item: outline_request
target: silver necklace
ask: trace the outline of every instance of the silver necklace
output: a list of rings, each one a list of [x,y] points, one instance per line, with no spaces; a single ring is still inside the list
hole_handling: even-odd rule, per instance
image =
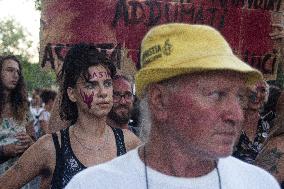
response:
[[[74,127],[72,131],[74,137],[76,140],[81,146],[89,151],[93,151],[96,150],[101,151],[101,149],[105,147],[105,146],[108,141],[108,133],[107,133],[105,132],[107,136],[105,137],[104,138],[104,142],[102,147],[97,147],[97,149],[95,149],[92,147],[86,146],[88,145],[83,145],[80,141],[76,134],[75,135]],[[107,131],[108,132],[108,130],[106,127]]]
[[[144,161],[144,165],[145,179],[146,189],[149,189],[148,175],[147,171],[147,167],[146,154],[146,149],[145,144],[143,150]],[[216,161],[214,161],[214,164],[216,168],[218,177],[218,183],[219,189],[222,189],[221,178],[218,166]]]

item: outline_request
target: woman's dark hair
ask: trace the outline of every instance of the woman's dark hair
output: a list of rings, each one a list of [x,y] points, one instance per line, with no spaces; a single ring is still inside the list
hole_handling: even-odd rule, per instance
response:
[[[73,124],[77,121],[78,113],[77,104],[69,99],[67,92],[68,87],[74,88],[79,77],[83,76],[87,81],[90,76],[88,72],[88,67],[94,66],[101,65],[107,69],[110,73],[111,79],[116,73],[116,69],[112,62],[108,59],[106,53],[100,52],[97,49],[94,45],[92,45],[81,43],[82,44],[77,44],[72,47],[68,52],[66,56],[60,73],[59,74],[59,79],[62,84],[62,96],[60,108],[60,115],[61,119],[68,120]]]
[[[7,55],[9,56],[4,56],[0,57],[0,72],[2,72],[4,62],[7,60],[13,60],[18,63],[19,69],[19,79],[15,89],[12,90],[9,97],[8,96],[8,100],[11,104],[12,112],[13,112],[13,116],[16,120],[23,121],[26,116],[26,113],[28,109],[28,104],[26,88],[22,72],[22,67],[20,62],[16,57],[12,55]],[[3,84],[2,78],[0,78],[0,118],[2,117],[2,113],[4,108],[6,96],[5,97],[4,90],[5,88]]]

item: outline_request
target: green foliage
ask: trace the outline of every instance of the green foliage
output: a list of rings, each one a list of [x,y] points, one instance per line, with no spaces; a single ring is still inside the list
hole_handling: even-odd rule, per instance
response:
[[[4,20],[0,20],[0,55],[8,55],[12,54],[17,56],[21,62],[23,66],[23,73],[27,86],[29,92],[36,88],[49,88],[53,85],[55,85],[56,79],[55,73],[52,70],[46,71],[43,70],[38,63],[31,63],[30,60],[31,56],[27,50],[31,47],[32,42],[27,39],[28,36],[22,26],[10,18]]]
[[[40,65],[41,64],[32,64],[27,61],[22,61],[23,68],[23,72],[27,87],[27,88],[30,93],[33,89],[40,88],[50,88],[50,87],[55,85],[56,81],[56,76],[53,70],[43,70]]]
[[[40,0],[34,0],[35,2],[35,9],[41,11],[41,7],[42,1]]]
[[[25,31],[22,26],[13,19],[11,18],[7,18],[9,19],[0,20],[0,51],[2,55],[15,54],[19,55],[26,58],[30,58],[30,56],[27,51],[31,46],[33,42],[27,39],[28,35]]]

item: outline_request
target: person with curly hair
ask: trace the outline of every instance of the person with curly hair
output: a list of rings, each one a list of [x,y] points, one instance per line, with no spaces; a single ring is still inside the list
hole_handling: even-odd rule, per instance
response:
[[[26,89],[22,72],[22,68],[19,60],[14,56],[10,55],[8,56],[4,56],[0,58],[0,69],[1,73],[0,78],[0,164],[0,175],[4,174],[8,168],[10,168],[16,162],[23,152],[27,150],[33,143],[32,138],[28,135],[32,135],[32,119],[28,112],[28,106]],[[30,130],[29,134],[26,132]]]
[[[32,179],[40,174],[41,180],[40,189],[46,188],[59,189],[64,188],[74,175],[88,167],[108,161],[116,157],[124,154],[129,150],[134,148],[140,144],[140,140],[130,131],[111,127],[107,125],[106,120],[107,116],[113,105],[113,94],[112,79],[116,73],[116,69],[112,63],[103,52],[98,51],[95,46],[86,44],[79,44],[73,46],[66,55],[60,75],[62,83],[62,97],[60,107],[60,118],[70,121],[71,125],[57,133],[48,134],[42,137],[27,151],[22,156],[17,163],[0,178],[0,186],[4,188],[19,188]]]

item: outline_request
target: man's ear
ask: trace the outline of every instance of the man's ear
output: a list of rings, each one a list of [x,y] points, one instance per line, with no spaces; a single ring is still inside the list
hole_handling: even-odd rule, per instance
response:
[[[156,117],[153,119],[157,119],[157,121],[161,121],[164,122],[168,117],[167,105],[168,101],[168,95],[169,95],[167,90],[166,87],[160,84],[151,84],[149,87],[149,94],[148,98],[149,102],[148,101],[150,110],[153,112],[153,117]]]
[[[73,90],[76,90],[70,87],[67,88],[67,93],[69,98],[72,102],[76,102],[77,100],[74,93],[76,92]]]

